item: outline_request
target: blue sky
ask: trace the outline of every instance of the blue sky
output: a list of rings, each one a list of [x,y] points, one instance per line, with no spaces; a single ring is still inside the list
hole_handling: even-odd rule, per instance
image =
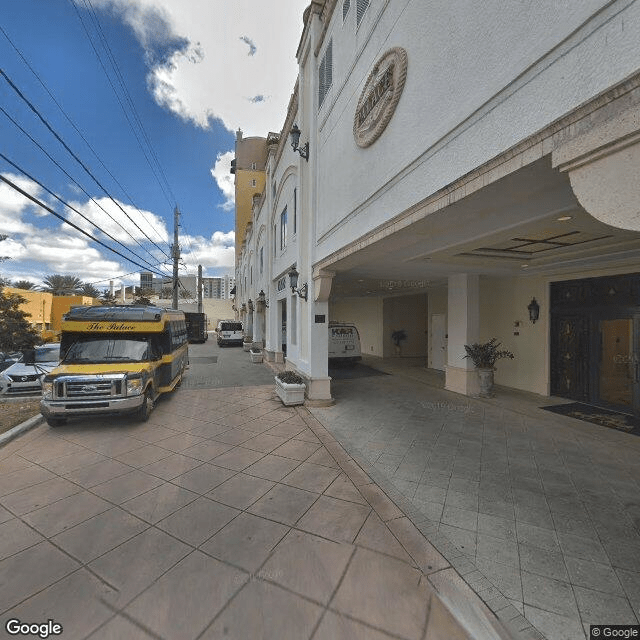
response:
[[[233,272],[233,181],[228,171],[237,127],[249,136],[280,130],[297,72],[295,57],[307,0],[125,0],[1,0],[0,58],[4,75],[0,79],[0,153],[38,181],[42,187],[0,157],[1,175],[125,256],[167,274],[175,203],[181,210],[180,244],[183,255],[181,274],[193,273],[201,263],[207,276]],[[0,255],[12,258],[0,263],[0,275],[13,280],[28,279],[39,284],[44,276],[54,273],[73,274],[102,288],[111,280],[137,284],[140,267],[108,251],[32,203],[4,182],[0,182],[0,233],[10,236],[0,244]],[[89,175],[40,120],[10,84],[14,85],[96,178]],[[44,150],[37,147],[10,119],[18,123]],[[64,206],[55,196],[71,205],[76,212]]]

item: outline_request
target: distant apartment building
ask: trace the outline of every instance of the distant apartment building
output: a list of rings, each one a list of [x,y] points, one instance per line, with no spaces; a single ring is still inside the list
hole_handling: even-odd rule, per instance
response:
[[[235,284],[235,278],[231,276],[226,275],[217,277],[202,277],[202,294],[203,298],[217,299],[228,299],[231,297],[230,292]],[[172,288],[172,279],[169,277],[159,277],[155,276],[150,272],[140,272],[140,288],[150,290],[159,295],[165,290]],[[187,297],[196,300],[198,296],[197,291],[198,291],[197,276],[193,275],[179,276],[179,296],[183,298]]]

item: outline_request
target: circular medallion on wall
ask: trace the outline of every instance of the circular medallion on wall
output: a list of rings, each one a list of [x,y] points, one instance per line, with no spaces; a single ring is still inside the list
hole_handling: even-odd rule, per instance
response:
[[[377,62],[368,77],[358,102],[354,119],[353,130],[356,143],[360,148],[365,148],[373,144],[382,133],[392,117],[403,90],[406,78],[408,58],[405,49],[397,46],[385,52]]]

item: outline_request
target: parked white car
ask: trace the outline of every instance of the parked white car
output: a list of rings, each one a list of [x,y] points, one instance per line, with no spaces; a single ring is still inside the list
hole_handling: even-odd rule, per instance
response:
[[[34,348],[34,355],[33,362],[19,361],[0,372],[0,396],[32,395],[41,393],[42,385],[42,378],[59,364],[60,358],[60,343],[51,343]]]

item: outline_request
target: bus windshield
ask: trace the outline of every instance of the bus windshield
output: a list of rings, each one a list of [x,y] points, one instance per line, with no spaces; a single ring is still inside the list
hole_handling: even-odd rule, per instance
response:
[[[154,351],[148,338],[142,338],[94,336],[84,336],[77,339],[69,346],[64,359],[64,364],[89,362],[93,363],[122,362],[143,362],[152,359]]]

